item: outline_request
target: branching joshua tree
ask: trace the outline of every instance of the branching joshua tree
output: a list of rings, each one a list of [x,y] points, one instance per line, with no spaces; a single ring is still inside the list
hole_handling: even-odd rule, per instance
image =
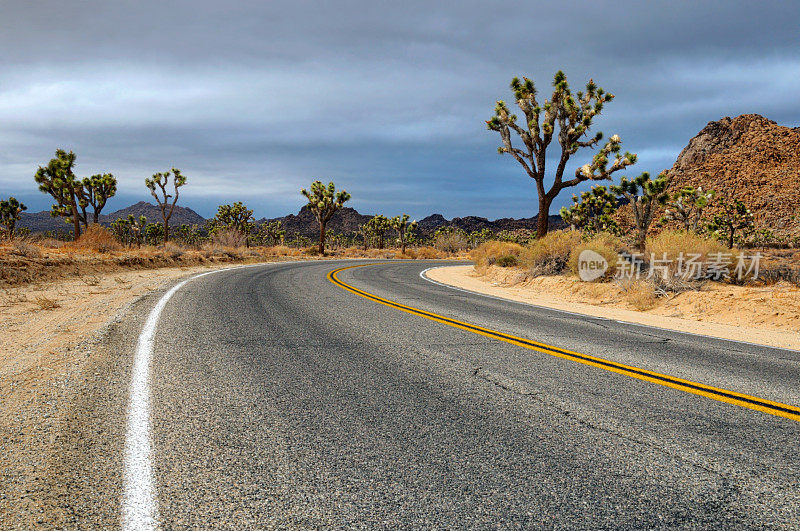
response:
[[[603,137],[601,132],[589,138],[588,134],[596,116],[600,115],[605,103],[615,98],[590,80],[586,86],[586,92],[579,91],[573,95],[563,71],[558,71],[554,76],[552,97],[541,105],[536,97],[537,91],[533,81],[527,78],[512,78],[511,86],[516,102],[525,117],[522,125],[518,124],[517,116],[511,113],[505,102],[497,100],[494,116],[486,122],[488,129],[500,133],[502,144],[498,149],[499,154],[511,154],[535,182],[539,203],[537,223],[537,237],[542,237],[547,233],[550,207],[553,201],[562,190],[588,180],[599,180],[610,179],[611,174],[635,163],[637,155],[630,153],[620,154],[621,141],[619,136],[613,135],[593,158],[591,162],[578,169],[572,179],[564,181],[564,173],[568,160],[581,148],[591,148],[597,145]],[[546,154],[555,136],[560,148],[560,156],[553,177],[553,183],[548,190],[545,185],[546,171]],[[519,148],[512,143],[512,130],[519,138]],[[608,165],[611,155],[615,159]]]
[[[76,242],[81,233],[80,221],[85,221],[79,211],[80,205],[85,200],[82,182],[76,178],[74,173],[75,155],[72,151],[68,152],[58,149],[55,154],[55,158],[51,159],[47,166],[38,168],[34,178],[39,185],[40,191],[50,194],[56,202],[50,210],[53,217],[63,216],[67,222],[73,224],[74,238]]]
[[[408,241],[408,236],[410,232],[416,229],[417,225],[416,220],[409,222],[409,214],[402,214],[402,216],[396,216],[390,219],[391,226],[398,232],[398,240],[401,246],[401,252],[405,253],[406,248]]]
[[[754,216],[742,201],[738,200],[723,199],[719,204],[720,211],[713,216],[707,227],[708,231],[721,240],[726,241],[728,247],[733,248],[736,232],[741,231],[747,234],[753,230],[754,222]]]
[[[284,243],[286,231],[283,228],[282,223],[279,219],[274,221],[262,223],[259,228],[259,238],[263,244],[275,245],[279,245]]]
[[[28,209],[25,205],[12,196],[5,200],[0,201],[0,225],[4,226],[4,231],[9,239],[13,239],[16,223],[20,218],[21,213]]]
[[[169,235],[169,222],[179,197],[179,188],[186,184],[186,177],[182,175],[179,169],[173,168],[170,171],[156,173],[150,178],[145,178],[145,184],[157,202],[161,210],[163,222],[163,241],[168,241]],[[174,196],[166,191],[171,175],[173,178]],[[172,198],[172,202],[170,204],[170,198]],[[156,189],[158,187],[158,194]]]
[[[219,205],[217,215],[211,221],[212,229],[213,233],[223,229],[232,229],[242,234],[245,238],[246,246],[249,246],[249,236],[255,227],[254,223],[253,210],[249,209],[241,202],[227,205]]]
[[[667,202],[667,207],[664,218],[670,221],[675,221],[681,223],[687,231],[691,230],[697,232],[701,221],[704,209],[708,206],[715,195],[715,190],[704,191],[702,187],[695,188],[687,186],[672,195]]]
[[[594,186],[591,190],[572,197],[573,204],[570,208],[562,207],[560,214],[562,218],[572,229],[576,229],[588,234],[595,234],[599,232],[620,233],[619,228],[612,216],[616,212],[618,205],[618,199],[604,186]]]
[[[634,243],[639,251],[644,251],[646,236],[654,215],[654,204],[664,205],[668,197],[667,189],[670,179],[664,171],[654,181],[646,171],[640,175],[630,180],[623,176],[619,185],[610,186],[611,191],[618,196],[625,197],[629,202],[633,210],[635,224],[638,232]]]
[[[99,216],[106,203],[109,198],[114,196],[117,190],[117,182],[113,174],[108,173],[93,175],[82,180],[83,194],[80,203],[84,225],[88,226],[88,217],[86,211],[86,207],[91,205],[93,209],[93,213],[92,222],[96,224],[99,220]]]
[[[383,249],[385,245],[385,238],[386,232],[392,228],[392,225],[390,219],[383,215],[379,214],[370,219],[366,224],[365,227],[371,238],[378,249]]]
[[[319,253],[324,255],[326,231],[326,225],[336,211],[340,209],[352,196],[344,190],[336,191],[334,183],[330,182],[327,187],[320,181],[314,181],[309,190],[301,189],[301,194],[308,199],[308,207],[314,215],[320,226]]]

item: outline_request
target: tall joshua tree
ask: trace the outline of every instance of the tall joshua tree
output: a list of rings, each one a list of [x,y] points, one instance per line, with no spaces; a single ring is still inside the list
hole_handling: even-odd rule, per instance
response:
[[[34,178],[39,185],[40,191],[50,194],[56,202],[51,208],[51,215],[55,217],[60,216],[64,217],[68,223],[73,223],[74,239],[80,238],[81,230],[80,224],[82,219],[80,211],[81,203],[85,201],[82,182],[76,178],[74,173],[75,155],[72,151],[68,152],[58,149],[55,154],[55,158],[51,159],[47,166],[38,168]]]
[[[399,240],[401,247],[401,253],[405,253],[409,233],[417,228],[417,222],[412,220],[409,224],[409,214],[403,214],[402,216],[398,216],[391,218],[390,222],[393,228],[397,231]]]
[[[19,221],[21,213],[28,209],[25,205],[12,196],[5,200],[0,201],[0,224],[4,227],[9,239],[13,240],[16,222]]]
[[[162,214],[164,232],[163,237],[165,243],[169,237],[169,222],[179,197],[179,188],[186,184],[186,177],[182,175],[179,169],[173,168],[169,171],[154,174],[152,178],[145,178],[145,184],[157,202]],[[173,178],[174,195],[167,193],[167,188],[171,175]],[[170,204],[170,197],[172,200]]]
[[[330,182],[327,187],[320,181],[314,181],[309,190],[301,189],[301,194],[308,199],[308,207],[315,216],[320,226],[319,254],[324,254],[324,249],[327,223],[336,211],[340,209],[352,196],[344,190],[336,191],[334,183]]]
[[[100,214],[106,203],[109,198],[114,196],[117,190],[117,182],[113,174],[108,173],[93,175],[82,180],[83,192],[83,199],[80,204],[83,212],[84,224],[88,226],[88,217],[86,213],[86,206],[91,205],[93,209],[93,223],[98,223]]]
[[[563,71],[558,71],[554,76],[552,97],[541,105],[537,99],[537,91],[533,81],[527,78],[513,78],[510,84],[516,103],[524,115],[524,122],[520,125],[517,118],[502,100],[496,102],[495,115],[486,122],[488,129],[500,133],[502,144],[498,149],[499,154],[511,154],[535,182],[539,203],[537,223],[537,237],[547,234],[550,205],[562,190],[588,180],[599,180],[610,179],[611,174],[635,163],[636,155],[627,152],[621,156],[621,141],[619,136],[613,135],[593,158],[591,162],[578,169],[572,179],[564,180],[564,173],[568,160],[581,148],[592,148],[599,143],[603,135],[599,132],[592,137],[587,136],[594,120],[601,112],[605,103],[614,99],[613,94],[607,93],[591,80],[587,83],[585,92],[579,91],[573,95]],[[560,147],[560,157],[553,176],[553,183],[548,190],[545,186],[546,168],[546,154],[555,136]],[[519,137],[520,147],[516,147],[512,142],[512,131]],[[615,159],[609,164],[611,155]]]

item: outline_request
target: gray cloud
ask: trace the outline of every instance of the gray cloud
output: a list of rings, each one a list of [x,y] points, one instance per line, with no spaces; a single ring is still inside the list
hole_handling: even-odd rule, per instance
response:
[[[508,82],[513,75],[529,75],[546,93],[553,72],[562,67],[576,87],[591,77],[618,96],[597,124],[597,129],[623,136],[624,147],[641,155],[636,171],[656,171],[669,166],[690,137],[711,120],[753,111],[790,126],[800,122],[796,100],[800,61],[796,56],[798,5],[791,2],[648,2],[485,3],[361,2],[29,2],[0,6],[0,195],[22,196],[34,210],[47,207],[46,197],[36,192],[32,177],[37,165],[45,163],[57,146],[77,151],[80,174],[111,170],[120,178],[120,196],[110,208],[147,197],[143,177],[175,165],[191,178],[184,197],[208,216],[219,202],[243,199],[261,215],[278,215],[298,209],[302,202],[297,190],[314,178],[333,179],[353,192],[353,206],[365,212],[408,212],[418,217],[440,210],[447,215],[528,216],[535,213],[535,190],[513,160],[496,155],[497,137],[484,129],[495,99],[509,99]],[[576,165],[591,155],[577,155]]]

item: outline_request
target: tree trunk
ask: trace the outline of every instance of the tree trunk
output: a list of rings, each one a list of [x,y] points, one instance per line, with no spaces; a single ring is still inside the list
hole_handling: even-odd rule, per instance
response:
[[[320,230],[319,251],[320,255],[324,255],[324,247],[326,231],[326,223],[322,222],[320,222]]]
[[[71,206],[72,216],[73,220],[74,240],[77,242],[81,234],[80,219],[78,213],[77,205],[73,202]]]
[[[169,235],[169,226],[167,218],[164,218],[163,225],[164,225],[164,229],[163,242],[161,243],[165,243],[168,241]]]
[[[539,211],[537,217],[537,239],[547,235],[549,224],[549,211],[552,200],[545,195],[539,195]]]
[[[730,229],[728,241],[728,248],[732,250],[734,243],[734,236],[735,230],[732,226]]]

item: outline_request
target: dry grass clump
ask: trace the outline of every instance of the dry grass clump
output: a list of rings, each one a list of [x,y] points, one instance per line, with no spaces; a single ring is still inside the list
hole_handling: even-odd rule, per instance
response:
[[[469,242],[464,234],[458,231],[440,233],[434,240],[433,245],[437,250],[447,253],[455,253],[466,250],[469,246]]]
[[[70,247],[75,249],[90,250],[102,253],[121,250],[122,247],[110,232],[99,224],[90,224],[76,242],[69,244]]]
[[[608,279],[614,276],[619,259],[618,254],[626,248],[621,239],[608,233],[599,233],[586,242],[581,243],[572,249],[567,265],[570,272],[577,275],[578,273],[578,260],[581,253],[585,250],[591,250],[602,256],[608,263],[608,268],[602,279]]]
[[[43,296],[39,296],[35,298],[35,302],[41,310],[50,310],[55,309],[60,307],[60,304],[56,300]]]
[[[211,238],[211,243],[219,246],[231,248],[239,248],[245,246],[247,238],[245,234],[233,228],[227,228],[215,232]]]
[[[440,252],[436,249],[432,247],[425,246],[414,249],[416,259],[437,259],[442,257]]]
[[[503,267],[507,267],[517,265],[524,249],[521,245],[509,242],[490,241],[482,244],[470,252],[470,257],[473,261],[475,270],[480,274],[485,274],[488,267],[495,264]]]
[[[544,237],[536,240],[529,244],[519,258],[522,266],[529,268],[531,276],[550,275],[560,273],[565,270],[571,253],[574,248],[581,244],[581,236],[580,232],[572,230],[551,231]]]
[[[300,253],[298,249],[291,248],[287,246],[283,245],[276,245],[278,246],[265,247],[263,250],[265,256],[298,256]]]
[[[11,253],[17,255],[27,258],[42,258],[42,253],[39,247],[26,238],[17,238],[13,240]]]
[[[733,252],[718,241],[698,234],[694,232],[666,230],[648,238],[646,242],[646,248],[649,260],[651,254],[658,260],[665,258],[676,264],[682,253],[685,258],[692,254],[700,255],[699,261],[706,261],[710,255],[718,253],[726,254]]]
[[[170,241],[167,241],[160,246],[159,249],[162,253],[172,260],[176,260],[184,255],[185,251],[182,247]]]
[[[657,289],[653,282],[647,280],[627,278],[620,281],[620,292],[625,300],[636,310],[641,311],[646,311],[656,306],[658,299]]]

